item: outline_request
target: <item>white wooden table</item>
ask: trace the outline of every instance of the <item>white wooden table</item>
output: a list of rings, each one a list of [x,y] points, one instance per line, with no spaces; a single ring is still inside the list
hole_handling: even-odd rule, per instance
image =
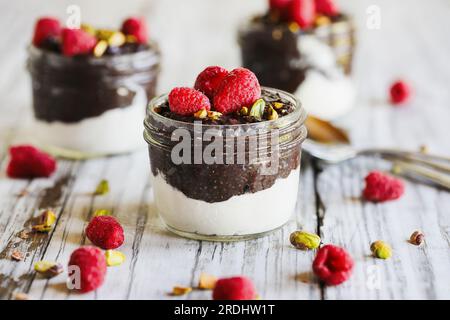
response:
[[[260,295],[269,299],[450,299],[450,193],[407,181],[405,194],[400,200],[383,204],[364,203],[359,199],[365,174],[372,169],[389,169],[388,163],[372,158],[362,158],[320,171],[313,162],[306,160],[302,173],[297,215],[282,229],[265,238],[237,243],[212,243],[182,239],[164,231],[154,211],[146,150],[129,155],[84,161],[60,161],[57,173],[51,179],[11,180],[5,176],[8,145],[19,140],[31,110],[29,80],[24,67],[26,46],[36,17],[45,14],[64,16],[67,4],[80,3],[85,21],[108,25],[116,24],[126,15],[138,12],[149,18],[152,36],[160,42],[165,57],[159,91],[164,92],[176,85],[192,83],[197,73],[206,65],[217,64],[230,68],[239,65],[239,53],[235,37],[235,29],[247,16],[263,10],[266,1],[215,1],[203,0],[125,1],[112,5],[110,1],[58,1],[34,2],[18,0],[0,2],[0,26],[2,33],[0,50],[0,299],[10,299],[15,292],[25,292],[33,299],[176,299],[167,294],[174,285],[195,286],[201,271],[220,276],[243,274],[252,277]],[[357,107],[339,123],[349,130],[354,144],[360,146],[385,146],[416,149],[425,143],[433,153],[449,155],[450,93],[448,89],[450,81],[449,1],[389,0],[359,0],[342,3],[355,17],[360,27],[354,77],[359,90]],[[127,240],[121,249],[128,258],[120,267],[109,268],[106,283],[94,293],[80,295],[66,290],[64,275],[47,281],[36,276],[33,271],[33,263],[42,259],[61,261],[65,266],[72,251],[87,242],[83,231],[91,211],[101,208],[109,209],[124,224]],[[289,245],[289,233],[298,228],[319,232],[324,242],[344,246],[356,261],[353,277],[341,286],[330,288],[321,286],[310,273],[314,254],[297,251]],[[49,235],[34,235],[26,241],[16,236],[42,208],[53,208],[59,217],[55,228]],[[405,78],[415,86],[415,97],[407,107],[395,109],[385,102],[387,87],[398,76]],[[369,244],[376,239],[383,239],[392,245],[394,252],[392,259],[384,261],[370,257]],[[381,10],[381,30],[370,30],[365,27],[367,6],[377,4]],[[107,196],[95,197],[91,193],[101,178],[109,180],[112,191]],[[426,243],[419,248],[408,243],[408,237],[416,228],[426,233]],[[23,262],[11,261],[10,254],[14,248],[27,253]],[[195,291],[182,299],[210,299],[210,292]],[[26,189],[26,196],[17,196]]]

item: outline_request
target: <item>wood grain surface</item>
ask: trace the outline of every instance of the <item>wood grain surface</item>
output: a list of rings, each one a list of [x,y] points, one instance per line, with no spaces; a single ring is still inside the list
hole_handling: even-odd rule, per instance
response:
[[[216,243],[181,239],[164,230],[154,210],[149,173],[148,156],[145,149],[133,154],[86,161],[59,161],[57,173],[49,179],[13,180],[5,176],[8,146],[27,136],[27,120],[31,116],[30,82],[25,67],[26,49],[36,17],[47,14],[64,17],[67,4],[79,4],[85,21],[107,26],[116,25],[124,16],[139,13],[148,17],[152,35],[160,43],[164,56],[159,92],[165,92],[175,85],[189,85],[204,65],[217,64],[231,68],[240,64],[236,35],[237,27],[249,16],[265,9],[265,1],[210,0],[56,1],[35,2],[19,0],[0,2],[0,29],[4,30],[0,50],[0,299],[12,299],[17,292],[27,293],[31,299],[210,299],[211,292],[194,290],[190,295],[175,298],[168,294],[175,285],[196,286],[201,271],[220,276],[243,274],[252,278],[263,299],[450,299],[450,193],[411,181],[405,181],[406,193],[400,200],[382,204],[367,203],[360,199],[364,176],[372,169],[389,170],[391,164],[376,158],[359,158],[341,165],[323,168],[309,158],[304,157],[296,215],[285,227],[264,238],[236,243]],[[449,155],[450,93],[448,86],[450,80],[449,1],[389,0],[341,1],[342,7],[353,14],[359,27],[354,77],[358,90],[357,104],[350,114],[339,120],[338,124],[347,129],[354,145],[417,149],[425,143],[433,153]],[[120,250],[128,257],[122,266],[109,268],[105,284],[97,292],[81,295],[67,290],[63,274],[48,281],[33,272],[34,263],[42,259],[59,261],[65,265],[72,251],[88,241],[83,231],[94,209],[109,209],[124,225],[127,240]],[[289,232],[299,228],[319,233],[325,243],[332,243],[346,247],[356,262],[353,277],[343,285],[331,288],[320,285],[310,271],[315,252],[301,252],[289,246]],[[405,107],[394,108],[386,102],[387,87],[398,76],[409,80],[415,88],[413,101]],[[50,207],[58,216],[56,227],[48,234],[33,234],[25,240],[18,237],[19,232],[30,227],[32,218]],[[392,259],[383,262],[370,256],[369,243],[381,238],[392,245],[394,252]],[[371,4],[381,8],[381,29],[372,31],[366,27],[367,9]],[[408,243],[409,236],[417,228],[426,234],[426,243],[419,248]],[[91,194],[102,178],[109,181],[112,191],[103,197]],[[10,256],[14,249],[27,253],[23,261],[13,261]]]

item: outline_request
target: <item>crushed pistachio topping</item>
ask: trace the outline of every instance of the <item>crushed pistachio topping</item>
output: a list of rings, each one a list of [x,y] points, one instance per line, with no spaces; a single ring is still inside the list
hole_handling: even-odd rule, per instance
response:
[[[53,227],[56,222],[57,218],[56,214],[53,211],[49,210],[44,210],[38,218],[38,223],[32,226],[32,230],[38,232],[49,232]]]
[[[107,180],[104,179],[100,181],[96,188],[96,189],[94,193],[96,195],[104,195],[108,193],[109,191],[109,184]]]
[[[106,261],[108,266],[116,266],[120,265],[124,262],[126,258],[124,254],[122,252],[115,250],[107,250],[105,253]]]
[[[205,109],[203,108],[194,113],[194,117],[198,119],[205,119],[208,115],[208,111]]]
[[[175,286],[172,291],[172,295],[177,296],[185,295],[191,292],[192,290],[192,288],[190,287]]]
[[[264,99],[259,99],[255,101],[250,110],[250,111],[249,115],[253,117],[259,121],[261,121],[264,114],[265,109],[266,105]]]

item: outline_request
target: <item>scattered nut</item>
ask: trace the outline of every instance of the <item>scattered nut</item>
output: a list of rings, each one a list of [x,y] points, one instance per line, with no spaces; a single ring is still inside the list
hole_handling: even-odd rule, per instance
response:
[[[283,31],[281,29],[277,28],[272,31],[272,38],[277,41],[282,39],[283,35]]]
[[[380,259],[387,259],[391,257],[392,255],[392,250],[390,246],[386,242],[379,240],[372,243],[370,248],[374,256]]]
[[[29,238],[29,231],[25,230],[22,230],[18,235],[19,238],[23,240],[25,240]]]
[[[422,244],[424,240],[424,234],[420,231],[415,231],[411,234],[410,239],[410,243],[418,246]]]
[[[198,287],[199,289],[210,290],[214,289],[216,283],[218,279],[217,278],[217,277],[204,273],[201,273],[199,280],[199,284]]]
[[[275,110],[271,105],[268,110],[268,120],[274,120],[278,119],[278,114],[276,110]]]
[[[257,120],[261,121],[264,114],[265,109],[266,105],[264,99],[259,99],[255,101],[250,110],[250,111],[249,115],[253,117]]]
[[[207,110],[203,108],[198,111],[194,113],[194,117],[198,119],[205,119],[208,115],[208,114]]]
[[[136,43],[137,41],[136,37],[133,35],[126,35],[126,42],[129,43]]]
[[[300,26],[295,22],[290,22],[292,23],[289,23],[288,27],[289,29],[292,33],[296,33],[300,30]]]
[[[419,149],[419,151],[420,153],[425,154],[429,153],[429,149],[427,145],[421,145]]]
[[[16,294],[15,292],[13,296],[14,300],[29,300],[29,296],[26,294],[21,292],[17,292]]]
[[[249,114],[249,112],[248,108],[244,106],[244,107],[241,108],[239,112],[241,116],[242,115],[245,116]]]
[[[95,36],[96,34],[96,29],[92,26],[88,24],[82,23],[84,24],[80,24],[82,25],[80,26],[82,30],[90,34],[91,35]]]
[[[94,217],[100,216],[104,216],[111,215],[111,211],[107,209],[98,209],[94,211],[93,216]]]
[[[177,296],[179,296],[187,294],[191,292],[193,288],[189,287],[175,286],[172,291],[172,295]]]
[[[103,55],[106,51],[108,47],[108,42],[105,40],[102,40],[98,41],[93,50],[93,53],[95,57],[99,57],[103,56]]]
[[[210,118],[212,120],[218,120],[222,115],[222,113],[214,111],[208,111],[207,114],[208,118]]]
[[[101,180],[99,184],[98,184],[94,193],[94,195],[104,195],[108,193],[109,191],[109,184],[107,180],[103,179],[104,180]]]
[[[52,228],[56,222],[57,217],[53,211],[49,210],[44,210],[38,218],[38,223],[32,226],[32,230],[38,232],[49,232]]]
[[[117,47],[122,45],[126,42],[126,38],[124,34],[121,32],[115,31],[117,32],[113,32],[107,40],[109,45]]]
[[[64,271],[62,264],[54,262],[48,261],[37,261],[34,266],[34,270],[42,275],[47,278],[52,278],[60,274]]]
[[[16,261],[22,261],[24,258],[24,254],[21,252],[17,250],[13,250],[11,254],[11,258]]]
[[[316,18],[315,23],[316,26],[322,26],[329,25],[331,22],[330,18],[326,16],[322,15],[321,15]]]
[[[290,241],[292,245],[298,249],[303,250],[310,250],[315,249],[319,247],[321,242],[321,238],[317,235],[312,233],[310,233],[303,231],[294,231],[290,236]]]
[[[284,105],[283,103],[279,102],[276,102],[272,103],[272,106],[276,109],[281,109]]]
[[[105,253],[107,265],[110,266],[117,266],[122,264],[125,260],[125,256],[122,252],[114,250],[107,250]]]

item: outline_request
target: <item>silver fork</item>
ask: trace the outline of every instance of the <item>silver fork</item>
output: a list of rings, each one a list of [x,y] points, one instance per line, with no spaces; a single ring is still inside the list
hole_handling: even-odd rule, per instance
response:
[[[450,191],[450,157],[446,157],[426,154],[421,152],[415,152],[382,148],[377,148],[357,149],[349,145],[343,144],[330,144],[320,143],[306,138],[303,144],[303,149],[313,157],[328,164],[336,164],[361,156],[378,156],[395,161],[394,173],[409,176],[416,176],[434,184],[438,185]]]

